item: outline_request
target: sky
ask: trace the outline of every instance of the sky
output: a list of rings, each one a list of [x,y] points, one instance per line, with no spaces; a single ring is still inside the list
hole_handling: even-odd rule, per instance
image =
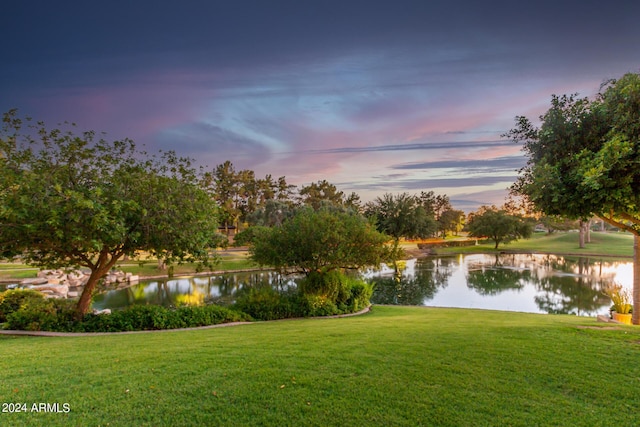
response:
[[[286,177],[288,183],[300,186],[325,179],[347,194],[355,191],[365,203],[387,193],[432,191],[449,197],[454,208],[470,212],[482,205],[502,204],[526,159],[517,144],[500,136],[515,126],[515,116],[524,115],[535,121],[548,108],[552,94],[576,93],[593,97],[603,81],[640,70],[640,2],[625,0],[539,0],[534,2],[455,0],[339,0],[77,1],[23,0],[3,3],[0,36],[4,46],[0,69],[0,112],[14,108],[53,127],[62,121],[76,122],[80,128],[106,132],[109,139],[131,138],[148,151],[173,150],[210,170],[229,159],[237,170],[252,169],[258,176]]]

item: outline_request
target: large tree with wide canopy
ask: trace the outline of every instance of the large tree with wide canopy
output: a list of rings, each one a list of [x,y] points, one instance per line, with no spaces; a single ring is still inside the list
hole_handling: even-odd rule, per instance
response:
[[[602,85],[600,92],[594,99],[580,98],[576,95],[553,96],[549,110],[540,117],[541,125],[536,128],[527,117],[516,117],[516,127],[506,134],[509,138],[523,143],[524,152],[529,156],[528,164],[522,169],[519,179],[512,188],[514,192],[528,197],[538,209],[550,215],[563,215],[578,219],[586,219],[596,215],[611,224],[634,235],[633,324],[640,324],[640,74],[629,73],[616,80],[611,80]]]
[[[216,203],[197,185],[198,178],[188,159],[178,158],[171,151],[156,158],[138,151],[131,140],[108,141],[97,137],[93,131],[77,133],[73,125],[64,125],[69,130],[47,129],[43,123],[19,118],[16,110],[4,114],[0,138],[0,258],[20,256],[28,263],[46,268],[85,267],[91,272],[77,305],[77,315],[81,316],[89,310],[93,294],[100,279],[125,255],[134,256],[138,250],[148,251],[167,261],[196,260],[209,262],[208,250],[215,242],[217,234]]]

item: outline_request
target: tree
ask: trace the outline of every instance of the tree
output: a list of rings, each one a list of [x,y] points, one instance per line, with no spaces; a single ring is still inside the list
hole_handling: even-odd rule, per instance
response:
[[[442,213],[448,210],[451,210],[452,208],[449,198],[445,195],[437,195],[432,191],[427,191],[429,192],[422,191],[418,199],[419,204],[424,208],[428,215],[433,217],[437,220],[439,219]]]
[[[216,166],[212,173],[205,174],[202,184],[210,193],[211,197],[216,201],[220,211],[220,222],[224,227],[227,234],[230,227],[236,226],[241,213],[237,203],[239,190],[238,188],[240,184],[238,174],[230,161],[225,161],[224,163]]]
[[[448,210],[443,211],[437,221],[439,230],[443,238],[445,238],[448,232],[452,232],[456,234],[462,231],[466,217],[463,211],[450,209],[446,209]]]
[[[292,217],[299,208],[282,201],[274,199],[270,199],[265,202],[264,206],[253,212],[247,219],[252,226],[266,226],[270,227],[280,225],[286,220]]]
[[[633,305],[640,308],[640,191],[640,100],[640,74],[629,73],[616,80],[611,80],[602,85],[599,93],[592,101],[586,98],[578,99],[576,95],[552,96],[550,109],[540,117],[542,125],[538,129],[525,117],[516,117],[516,127],[505,135],[523,144],[523,148],[529,159],[512,190],[526,196],[542,211],[550,215],[562,215],[587,221],[594,214],[614,226],[632,233],[634,237],[634,268]],[[633,323],[640,324],[640,310],[634,310]]]
[[[433,216],[429,215],[422,205],[419,199],[407,193],[403,193],[396,196],[386,192],[382,197],[375,198],[374,202],[368,204],[365,211],[367,216],[374,219],[378,230],[387,234],[393,237],[397,246],[400,238],[423,238],[432,236],[437,230],[437,225]]]
[[[251,258],[260,265],[270,265],[282,274],[301,273],[308,275],[314,273],[324,274],[335,270],[356,269],[369,265],[376,265],[390,260],[393,254],[386,245],[389,238],[376,230],[365,218],[356,214],[323,208],[316,211],[310,208],[302,208],[296,212],[294,217],[286,221],[280,226],[269,228],[261,228],[259,233],[253,236],[253,245],[249,249]]]
[[[128,139],[110,142],[96,136],[92,131],[75,134],[73,130],[48,130],[42,122],[34,123],[29,119],[20,119],[15,109],[4,114],[0,142],[0,254],[4,257],[21,256],[29,264],[50,268],[87,267],[91,273],[78,302],[76,311],[79,317],[86,313],[99,280],[125,255],[132,256],[139,250],[148,251],[170,262],[186,260],[209,262],[208,249],[215,244],[217,232],[216,209],[212,200],[198,185],[198,179],[188,159],[179,158],[170,152],[156,158],[137,151],[133,142]]]
[[[342,205],[344,201],[344,193],[336,188],[336,186],[325,180],[321,180],[316,183],[312,183],[307,186],[302,186],[299,193],[302,204],[310,206],[317,210],[323,205],[323,202],[328,202],[331,204]]]
[[[489,238],[495,242],[495,249],[497,249],[500,243],[507,243],[520,238],[526,238],[530,237],[533,231],[533,226],[531,222],[515,215],[510,215],[503,210],[499,210],[493,207],[482,207],[477,213],[472,214],[468,226],[470,236],[475,237],[485,237]]]

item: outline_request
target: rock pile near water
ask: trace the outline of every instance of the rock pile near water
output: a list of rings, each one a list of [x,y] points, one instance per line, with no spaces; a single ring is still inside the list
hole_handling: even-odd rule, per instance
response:
[[[83,288],[89,279],[90,273],[86,271],[78,270],[67,272],[60,270],[43,270],[38,272],[37,278],[25,279],[20,283],[21,287],[37,290],[50,298],[77,298],[81,293]],[[113,271],[103,278],[104,285],[117,285],[121,284],[128,285],[134,284],[138,282],[139,276],[119,271]]]

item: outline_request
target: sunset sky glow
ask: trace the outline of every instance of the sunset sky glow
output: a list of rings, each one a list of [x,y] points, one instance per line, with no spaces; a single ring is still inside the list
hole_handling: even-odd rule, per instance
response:
[[[483,204],[501,204],[525,160],[518,145],[500,138],[521,114],[534,119],[547,109],[551,95],[577,92],[586,97],[594,94],[604,80],[640,70],[640,1],[614,0],[604,3],[591,0],[545,0],[534,2],[453,0],[445,1],[326,0],[322,1],[247,0],[227,1],[35,1],[5,3],[0,34],[5,46],[0,73],[0,110],[17,109],[51,125],[70,120],[84,129],[104,130],[111,139],[130,137],[150,151],[171,149],[209,168],[230,159],[237,169],[252,169],[258,175],[286,176],[288,183],[304,185],[324,178],[346,193],[357,192],[365,202],[385,193],[432,191],[449,196],[455,209],[473,210]]]

